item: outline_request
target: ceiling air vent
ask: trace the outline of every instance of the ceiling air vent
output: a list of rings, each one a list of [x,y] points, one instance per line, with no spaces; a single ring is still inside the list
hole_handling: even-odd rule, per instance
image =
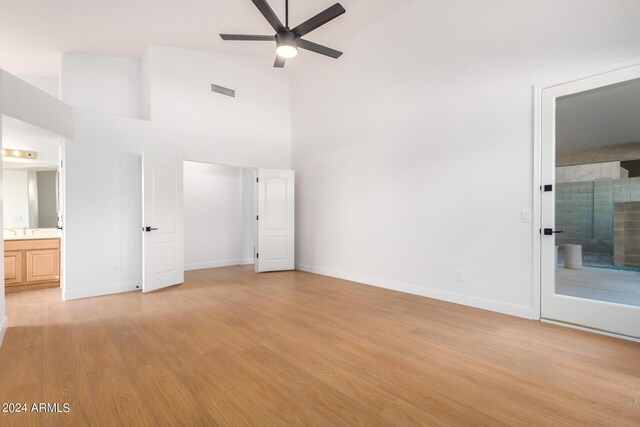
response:
[[[212,92],[235,98],[235,90],[234,90],[217,85],[213,84],[212,83],[211,88]]]

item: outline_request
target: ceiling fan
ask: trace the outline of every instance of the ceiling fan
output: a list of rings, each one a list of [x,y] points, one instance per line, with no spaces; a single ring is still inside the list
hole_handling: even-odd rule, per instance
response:
[[[342,52],[302,39],[302,37],[346,12],[346,11],[339,2],[316,15],[303,23],[292,29],[289,28],[289,9],[288,0],[286,0],[285,9],[285,24],[284,26],[269,5],[266,0],[252,0],[252,1],[276,32],[274,36],[266,35],[247,35],[219,34],[223,40],[244,41],[275,41],[277,45],[274,67],[279,68],[284,68],[287,59],[295,57],[298,52],[298,48],[304,49],[337,59],[342,55]]]

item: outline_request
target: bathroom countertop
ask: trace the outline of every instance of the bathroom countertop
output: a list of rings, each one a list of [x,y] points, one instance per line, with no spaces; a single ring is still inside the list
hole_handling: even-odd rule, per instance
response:
[[[25,235],[22,230],[17,230],[18,234],[19,235],[15,235],[11,232],[4,231],[4,241],[13,240],[24,240],[43,239],[47,239],[60,238],[60,230],[56,229],[27,229]]]

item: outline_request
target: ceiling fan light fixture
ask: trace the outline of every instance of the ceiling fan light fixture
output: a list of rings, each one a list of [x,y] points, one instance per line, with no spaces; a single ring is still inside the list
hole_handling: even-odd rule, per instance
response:
[[[236,41],[276,41],[276,59],[274,63],[274,68],[284,68],[288,59],[296,57],[299,48],[336,59],[341,56],[342,52],[326,47],[302,38],[309,33],[347,12],[339,2],[333,5],[292,29],[289,28],[289,1],[285,0],[285,23],[283,24],[270,6],[267,0],[251,0],[260,12],[276,32],[275,36],[263,35],[231,34],[219,34],[223,40]]]
[[[288,31],[286,32],[277,34],[276,37],[277,46],[276,53],[279,57],[287,59],[294,58],[298,53],[298,37],[293,33]]]
[[[277,47],[276,52],[277,55],[283,58],[288,59],[296,57],[298,53],[298,51],[296,47],[291,45],[281,45]]]

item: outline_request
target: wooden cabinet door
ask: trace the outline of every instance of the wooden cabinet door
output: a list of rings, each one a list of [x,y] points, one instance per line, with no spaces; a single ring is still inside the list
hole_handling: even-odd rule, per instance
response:
[[[59,250],[55,249],[51,249],[47,250],[37,250],[27,251],[26,255],[27,259],[27,269],[26,267],[27,282],[51,281],[55,281],[59,280],[60,270]]]
[[[22,282],[22,252],[5,252],[4,257],[4,264],[5,284],[14,284]]]

